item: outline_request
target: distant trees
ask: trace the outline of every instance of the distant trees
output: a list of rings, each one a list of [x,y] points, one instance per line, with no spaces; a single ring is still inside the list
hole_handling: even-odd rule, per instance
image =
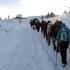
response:
[[[47,19],[50,15],[48,11],[48,15],[47,13],[46,17]]]
[[[23,19],[22,14],[17,14],[16,18],[21,19]]]
[[[9,16],[8,14],[8,18],[9,20]]]
[[[21,19],[23,19],[22,15],[20,14],[16,14],[18,15],[14,18],[18,19],[20,24],[21,24]]]
[[[0,19],[1,20],[2,20],[1,16]]]
[[[49,13],[48,11],[48,15],[47,13],[46,18],[51,17],[55,17],[56,16],[53,12]]]
[[[64,12],[63,13],[70,13],[70,7],[69,6],[67,10],[64,10]],[[68,10],[68,11],[67,11]]]
[[[56,15],[52,12],[50,14],[48,11],[47,15],[42,15],[41,17],[42,21],[44,18],[48,18],[58,16]]]
[[[42,21],[44,18],[42,15],[41,17]]]
[[[66,15],[66,13],[70,13],[70,9],[68,12],[66,11],[62,12],[65,13]]]
[[[65,9],[64,13],[67,13]]]
[[[69,8],[69,14],[70,12],[70,6]]]
[[[69,12],[70,14],[70,11]]]

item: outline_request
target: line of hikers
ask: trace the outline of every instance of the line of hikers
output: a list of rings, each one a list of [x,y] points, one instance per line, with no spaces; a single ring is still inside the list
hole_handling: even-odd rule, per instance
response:
[[[69,47],[70,37],[70,31],[68,27],[61,21],[57,20],[56,21],[53,25],[51,22],[52,21],[46,21],[42,20],[41,23],[38,19],[34,19],[30,21],[31,28],[32,27],[34,28],[32,29],[37,29],[38,33],[39,32],[41,27],[41,33],[43,34],[44,38],[46,38],[47,43],[48,41],[48,45],[50,45],[52,41],[53,47],[53,49],[57,51],[58,52],[60,52],[61,58],[61,59],[63,66],[66,66],[67,64],[67,48]]]

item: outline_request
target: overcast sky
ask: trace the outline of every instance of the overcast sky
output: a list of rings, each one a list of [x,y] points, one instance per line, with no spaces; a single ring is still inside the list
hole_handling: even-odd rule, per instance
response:
[[[17,14],[21,14],[24,16],[22,17],[32,16],[35,15],[33,16],[38,15],[46,15],[47,13],[52,11],[53,12],[57,14],[61,14],[64,10],[68,9],[69,6],[70,8],[70,0],[0,0],[0,17],[5,18],[9,15],[11,16],[9,17],[13,17],[17,15]]]
[[[0,5],[4,6],[15,5],[16,6],[21,5],[21,1],[24,1],[22,0],[0,0]]]

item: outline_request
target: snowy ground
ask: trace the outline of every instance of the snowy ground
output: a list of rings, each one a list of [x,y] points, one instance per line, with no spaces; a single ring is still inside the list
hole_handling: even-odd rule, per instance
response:
[[[54,70],[54,69],[53,65],[49,59],[48,55],[43,51],[42,50],[42,46],[38,40],[37,39],[34,32],[30,27],[30,25],[26,24],[25,25],[26,21],[22,24],[19,24],[18,20],[17,20],[17,24],[13,23],[14,24],[10,23],[8,22],[10,21],[5,21],[8,23],[6,24],[7,23],[3,24],[1,22],[2,27],[1,25],[0,32],[0,70],[46,70],[46,69],[50,70]],[[11,19],[10,22],[12,22]],[[14,20],[15,21],[16,23],[16,20]],[[19,26],[16,26],[17,25]]]
[[[46,41],[43,37],[41,33],[36,31],[37,30],[32,30],[29,24],[29,20],[25,19],[21,20],[21,25],[20,22],[17,18],[17,21],[16,19],[13,19],[9,20],[4,20],[0,21],[1,26],[0,29],[0,70],[70,70],[70,53],[68,49],[68,59],[67,57],[68,62],[68,66],[65,68],[62,67],[60,59],[60,54],[55,52],[52,47],[53,47],[52,44],[49,46],[48,46]],[[56,57],[57,54],[57,59]]]

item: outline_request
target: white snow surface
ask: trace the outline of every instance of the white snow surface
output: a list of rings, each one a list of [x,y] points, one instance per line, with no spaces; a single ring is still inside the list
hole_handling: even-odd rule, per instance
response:
[[[1,26],[0,29],[0,70],[47,70],[45,69],[50,70],[55,70],[54,66],[53,65],[49,59],[49,58],[45,51],[43,51],[42,47],[43,49],[43,47],[39,41],[38,41],[36,33],[38,32],[34,32],[31,28],[28,21],[24,20],[22,20],[21,19],[22,23],[21,25],[18,20],[14,19],[12,20],[8,20],[0,21]]]
[[[60,54],[61,53],[57,53],[56,55],[56,53],[53,49],[52,43],[49,47],[48,45],[45,39],[44,39],[42,34],[40,33],[42,32],[37,32],[36,30],[32,30],[32,27],[31,29],[29,22],[31,21],[27,19],[22,19],[21,21],[21,25],[20,22],[18,19],[10,19],[8,20],[1,20],[0,23],[1,27],[0,25],[0,70],[70,70],[70,49],[68,49],[68,54],[67,52],[68,58],[67,56],[68,63],[67,67],[63,68],[61,63]],[[69,22],[70,24],[70,16],[68,14],[64,14],[63,16],[58,19],[62,20],[65,24],[65,21],[68,27],[70,26]],[[58,18],[56,17],[54,18],[46,19],[44,20],[48,20],[48,19],[54,22],[56,22],[54,21]]]

